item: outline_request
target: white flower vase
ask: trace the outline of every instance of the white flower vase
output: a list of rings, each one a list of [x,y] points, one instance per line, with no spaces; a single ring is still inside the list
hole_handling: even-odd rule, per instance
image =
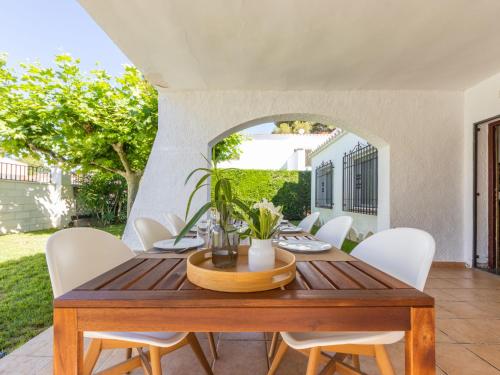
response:
[[[249,270],[254,272],[266,270],[273,269],[275,264],[275,251],[272,245],[272,239],[264,239],[264,240],[252,238],[251,241],[251,246],[249,247],[248,256]]]

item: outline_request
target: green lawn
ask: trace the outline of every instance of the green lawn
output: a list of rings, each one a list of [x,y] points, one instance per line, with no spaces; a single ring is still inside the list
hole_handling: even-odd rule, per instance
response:
[[[8,353],[45,329],[52,324],[52,292],[44,255],[45,243],[48,237],[57,230],[44,230],[35,232],[4,235],[0,236],[0,355]],[[123,233],[124,225],[113,225],[101,228],[119,237]]]

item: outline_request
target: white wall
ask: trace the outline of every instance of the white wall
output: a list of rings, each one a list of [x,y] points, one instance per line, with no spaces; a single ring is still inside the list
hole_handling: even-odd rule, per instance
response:
[[[437,242],[437,260],[462,261],[463,191],[463,94],[459,92],[411,91],[176,91],[161,90],[159,101],[159,129],[140,189],[125,232],[124,240],[135,249],[140,246],[130,223],[138,216],[148,216],[162,220],[162,212],[172,211],[182,215],[192,186],[184,186],[184,179],[190,170],[204,164],[200,154],[207,151],[207,143],[225,132],[231,132],[268,121],[298,119],[332,123],[367,140],[388,155],[390,150],[390,215],[390,225],[422,228],[433,234]],[[201,193],[194,205],[200,205],[208,195]],[[388,190],[389,186],[380,187]]]
[[[297,135],[259,134],[249,136],[250,138],[243,141],[240,147],[241,151],[241,155],[239,159],[220,163],[221,168],[257,169],[272,170],[286,169],[293,170],[300,170],[299,165],[304,163],[297,160],[298,156],[294,151],[297,149],[314,149],[320,144],[326,141],[329,135]],[[302,153],[303,157],[306,154]]]
[[[351,150],[359,143],[367,144],[365,140],[351,133],[344,132],[337,137],[335,142],[312,156],[311,161],[312,172],[311,173],[311,210],[320,212],[320,222],[323,223],[335,217],[345,215],[353,217],[353,227],[357,233],[362,235],[361,238],[370,232],[374,233],[378,230],[377,223],[377,215],[369,215],[343,211],[343,198],[342,194],[343,182],[343,156]],[[315,206],[315,191],[316,193],[315,174],[316,168],[323,162],[327,162],[332,160],[333,166],[333,206],[331,209],[318,207]]]
[[[70,220],[71,216],[74,212],[72,188],[70,184],[68,175],[61,184],[0,180],[0,234],[32,231],[60,227],[67,225]]]
[[[463,228],[464,233],[463,250],[463,255],[466,262],[472,264],[473,238],[473,130],[473,123],[481,121],[500,114],[500,73],[499,73],[479,83],[473,87],[465,91],[464,96],[464,161],[464,182],[463,209],[464,213]]]

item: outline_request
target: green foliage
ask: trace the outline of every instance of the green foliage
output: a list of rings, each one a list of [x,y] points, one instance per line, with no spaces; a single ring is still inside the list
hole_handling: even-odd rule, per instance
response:
[[[127,198],[126,182],[124,178],[119,175],[101,172],[93,174],[86,180],[84,184],[79,187],[76,194],[77,206],[86,213],[88,213],[95,217],[100,225],[103,226],[115,223],[121,223],[126,221],[127,216],[126,212]]]
[[[216,210],[219,225],[227,232],[234,229],[229,227],[232,225],[231,219],[238,216],[238,209],[243,210],[248,210],[248,207],[239,199],[237,194],[232,187],[231,181],[222,174],[222,170],[218,168],[215,156],[215,150],[213,150],[213,157],[211,161],[204,157],[205,160],[210,164],[210,168],[197,168],[190,172],[186,179],[186,184],[193,176],[199,172],[203,173],[196,183],[194,188],[189,197],[186,209],[185,220],[187,220],[194,195],[201,189],[208,186],[208,178],[212,182],[213,188],[210,202],[205,203],[193,216],[187,223],[185,227],[179,233],[175,242],[176,243],[193,227],[206,212],[212,208]]]
[[[270,239],[276,232],[282,219],[281,207],[275,207],[273,203],[264,199],[250,207],[248,211],[242,211],[241,214],[242,219],[248,224],[248,229],[245,234],[257,239]]]
[[[226,169],[221,173],[231,181],[232,189],[238,196],[240,200],[248,206],[263,199],[267,199],[277,206],[282,206],[282,211],[285,218],[290,220],[297,219],[301,219],[306,216],[310,209],[311,192],[310,181],[311,175],[309,171],[286,171],[264,170],[250,170]],[[214,190],[214,184],[212,180],[212,195]]]
[[[69,170],[78,167],[84,171],[97,170],[121,174],[126,178],[133,198],[146,163],[157,131],[157,92],[134,66],[125,66],[123,75],[113,78],[100,68],[87,73],[80,71],[79,60],[65,54],[55,56],[55,67],[43,67],[39,64],[21,64],[20,73],[7,69],[5,57],[0,57],[0,146],[4,152],[20,157],[36,157]]]
[[[276,122],[275,125],[276,127],[273,131],[274,134],[320,134],[331,133],[335,129],[335,125],[329,125],[320,123],[316,123],[307,121],[290,121],[286,122]]]
[[[219,162],[233,160],[237,160],[241,155],[241,144],[246,138],[245,136],[239,133],[233,133],[216,144],[214,148],[214,159]]]

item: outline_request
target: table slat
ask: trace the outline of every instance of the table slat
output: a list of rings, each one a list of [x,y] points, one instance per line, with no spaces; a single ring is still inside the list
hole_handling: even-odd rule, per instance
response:
[[[359,269],[365,273],[381,282],[390,288],[397,289],[408,289],[413,287],[393,277],[374,267],[373,267],[366,263],[359,261],[352,261],[348,263]]]
[[[330,264],[329,262],[325,261],[313,261],[314,266],[320,270],[320,271],[331,283],[335,285],[337,289],[361,289],[363,288],[352,279],[348,277]]]
[[[186,259],[184,259],[175,266],[173,270],[166,275],[159,283],[157,283],[153,289],[158,290],[174,290],[178,288],[183,282],[186,278],[186,274],[187,266]]]
[[[304,279],[308,285],[311,289],[321,290],[330,289],[336,289],[312,264],[308,262],[297,262],[296,266],[302,275]]]
[[[148,272],[136,282],[127,289],[134,290],[150,290],[172,270],[180,261],[180,259],[164,259],[160,264]]]
[[[100,289],[104,290],[117,290],[126,289],[152,269],[162,262],[162,259],[146,259],[145,261],[133,268],[107,284]]]
[[[131,269],[137,266],[145,261],[147,259],[132,258],[107,272],[106,272],[87,282],[76,289],[77,290],[95,290],[101,288],[105,285],[113,280],[118,277],[119,277]]]
[[[355,281],[364,288],[369,289],[388,289],[387,286],[361,271],[357,268],[346,262],[331,262],[329,263]]]

